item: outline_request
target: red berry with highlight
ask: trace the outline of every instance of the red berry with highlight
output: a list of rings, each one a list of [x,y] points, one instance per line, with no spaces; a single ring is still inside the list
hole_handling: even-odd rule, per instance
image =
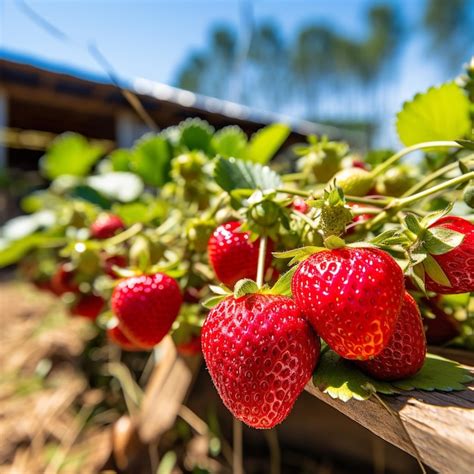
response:
[[[70,310],[73,315],[87,318],[93,321],[95,321],[102,311],[104,306],[104,299],[99,296],[92,294],[85,295],[81,295],[77,302],[72,306]]]
[[[238,298],[228,297],[211,310],[204,324],[202,332],[202,349],[210,375],[223,402],[236,418],[255,428],[271,428],[284,420],[290,412],[296,399],[300,394],[311,377],[319,356],[320,348],[319,340],[292,300],[286,296],[253,294]]]
[[[169,331],[180,310],[182,299],[180,289],[176,281],[168,275],[161,273],[150,275],[144,275],[132,277],[120,281],[113,291],[111,305],[113,311],[119,320],[121,329],[132,342],[144,348],[151,348],[160,342]]]
[[[201,353],[201,335],[192,335],[188,341],[177,344],[177,349],[180,354],[188,356],[192,356],[197,355]]]
[[[210,263],[213,268],[216,275],[217,279],[231,288],[238,280],[245,278],[256,279],[259,249],[259,239],[251,243],[249,232],[243,232],[237,231],[242,224],[237,221],[232,221],[217,227],[211,236],[208,243],[208,254]],[[265,263],[265,271],[270,266],[271,262],[272,241],[268,241]]]
[[[389,381],[401,379],[415,375],[422,368],[426,354],[426,344],[424,331],[420,312],[414,299],[410,294],[405,293],[401,311],[397,321],[394,333],[388,345],[382,352],[372,359],[367,361],[358,362],[358,366],[365,372],[376,379]]]
[[[91,225],[90,230],[92,237],[96,239],[106,239],[111,237],[125,229],[125,225],[121,218],[113,214],[100,214],[97,218]]]
[[[133,342],[126,336],[118,325],[107,329],[107,336],[110,341],[119,346],[124,350],[129,351],[141,351],[145,350],[137,345]]]
[[[300,310],[309,320],[315,330],[328,344],[336,352],[343,358],[365,360],[371,358],[381,352],[388,343],[393,333],[400,310],[404,291],[403,273],[393,258],[388,254],[378,249],[356,248],[342,248],[334,250],[326,250],[314,254],[300,264],[292,279],[292,290],[294,299]]]
[[[454,216],[447,216],[440,219],[430,226],[431,229],[440,227],[448,229],[464,234],[464,238],[461,244],[448,252],[441,255],[431,255],[440,266],[451,283],[451,287],[443,285],[434,281],[426,273],[425,280],[425,285],[427,290],[442,294],[457,294],[470,292],[474,292],[474,224],[462,218]]]

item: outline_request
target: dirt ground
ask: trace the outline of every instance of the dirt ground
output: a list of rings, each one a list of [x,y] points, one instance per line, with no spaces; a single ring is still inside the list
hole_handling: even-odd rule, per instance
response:
[[[89,388],[87,381],[79,368],[79,357],[88,341],[95,336],[95,331],[89,323],[78,318],[70,318],[58,300],[45,293],[37,291],[27,284],[13,282],[0,284],[0,473],[42,473],[53,474],[60,471],[75,472],[98,472],[110,455],[111,439],[107,416],[103,416],[105,425],[100,428],[100,420],[96,419],[94,425],[85,422],[90,419],[92,410],[102,395],[100,391]]]

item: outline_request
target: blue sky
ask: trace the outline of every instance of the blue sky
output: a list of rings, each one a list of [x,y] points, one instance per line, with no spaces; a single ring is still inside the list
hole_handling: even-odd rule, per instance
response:
[[[211,27],[218,23],[228,23],[238,30],[240,23],[241,1],[230,0],[30,0],[27,4],[70,37],[72,42],[64,42],[50,35],[29,18],[16,0],[0,0],[0,50],[24,54],[64,66],[69,66],[89,72],[103,74],[101,69],[87,51],[85,45],[94,41],[122,78],[143,77],[172,85],[179,66],[190,51],[204,47]],[[288,39],[302,25],[309,21],[316,20],[320,23],[327,23],[351,36],[359,37],[365,34],[365,12],[374,0],[255,0],[251,3],[255,22],[271,19],[280,25]],[[425,61],[427,51],[423,36],[415,33],[409,40],[397,73],[400,78],[397,85],[397,104],[388,108],[395,108],[405,99],[433,84],[457,74],[459,70],[450,73],[439,71],[434,63]],[[426,0],[392,0],[388,2],[400,9],[406,23],[415,26],[423,10]]]

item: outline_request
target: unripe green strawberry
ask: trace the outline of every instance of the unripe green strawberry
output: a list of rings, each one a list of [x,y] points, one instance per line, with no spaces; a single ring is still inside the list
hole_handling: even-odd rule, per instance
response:
[[[208,370],[223,402],[236,418],[255,428],[269,429],[281,422],[287,417],[298,397],[311,377],[319,357],[320,347],[319,340],[312,330],[292,299],[278,295],[250,294],[237,298],[231,296],[226,298],[210,311],[202,329],[202,349]]]
[[[398,197],[400,196],[413,186],[416,182],[416,176],[414,176],[412,168],[402,165],[395,166],[387,170],[380,178],[377,184],[376,189],[377,193],[382,195]]]
[[[358,362],[358,366],[365,372],[376,379],[389,381],[401,379],[415,375],[422,368],[426,354],[426,344],[422,321],[419,309],[413,297],[407,293],[405,293],[400,313],[397,320],[395,330],[389,343],[382,352],[369,361]]]
[[[474,209],[474,183],[470,183],[465,189],[463,195],[463,199],[464,201],[469,207]]]
[[[175,179],[180,177],[187,181],[191,181],[197,179],[202,176],[203,173],[202,168],[208,161],[206,156],[202,152],[194,151],[176,156],[172,161],[172,174]]]
[[[371,190],[374,185],[374,179],[369,171],[359,168],[348,168],[340,171],[335,175],[336,185],[342,189],[345,195],[360,196],[364,196]]]
[[[340,169],[341,158],[335,153],[327,153],[320,151],[313,151],[304,156],[305,163],[303,169],[304,172],[311,172],[319,183],[324,183],[330,180]]]
[[[299,309],[308,319],[315,330],[336,353],[345,358],[363,360],[371,358],[381,352],[388,343],[393,333],[400,310],[404,291],[404,283],[403,274],[399,266],[389,254],[378,249],[370,248],[345,248],[321,251],[312,255],[300,264],[292,279],[292,294]]]
[[[321,209],[320,223],[324,236],[335,235],[340,235],[345,229],[346,225],[352,221],[353,217],[350,209],[344,205],[338,205],[334,206],[323,206]]]

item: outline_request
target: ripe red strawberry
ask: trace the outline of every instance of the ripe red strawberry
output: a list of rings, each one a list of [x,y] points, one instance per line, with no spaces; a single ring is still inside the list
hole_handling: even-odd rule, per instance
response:
[[[126,336],[118,325],[107,329],[107,335],[109,340],[119,346],[123,349],[127,351],[141,351],[145,350],[134,343]]]
[[[354,215],[352,222],[348,227],[345,234],[349,235],[354,233],[356,229],[358,224],[363,224],[375,216],[372,214],[365,213],[363,214]],[[359,204],[350,202],[346,204],[354,211],[366,207],[371,207]]]
[[[451,287],[442,285],[434,281],[426,274],[425,281],[426,289],[441,294],[456,294],[470,292],[474,292],[474,225],[468,221],[459,217],[453,216],[447,216],[440,219],[430,226],[430,228],[443,227],[464,234],[465,236],[461,244],[445,254],[439,255],[432,255],[444,272],[451,283]]]
[[[208,252],[209,260],[215,272],[217,279],[231,288],[238,280],[245,278],[256,279],[259,248],[259,240],[250,243],[249,236],[249,232],[242,232],[236,231],[242,223],[236,221],[232,221],[217,227],[211,236],[208,243]],[[272,242],[268,241],[265,265],[265,271],[270,266],[271,260]]]
[[[382,380],[395,380],[409,377],[417,373],[423,365],[426,354],[426,344],[421,315],[416,302],[410,294],[405,293],[401,310],[396,325],[395,330],[387,347],[373,359],[356,363],[360,368],[374,378]]]
[[[182,301],[182,296],[177,281],[165,274],[157,273],[152,275],[144,275],[132,277],[120,281],[113,291],[111,303],[112,309],[119,321],[122,330],[131,341],[144,348],[151,348],[161,341],[170,329],[179,312]]]
[[[201,335],[192,335],[188,341],[176,345],[177,349],[179,353],[183,355],[190,356],[196,355],[201,353]]]
[[[425,333],[428,344],[439,345],[443,344],[453,339],[459,335],[461,331],[461,327],[459,321],[456,320],[454,316],[445,312],[437,303],[436,299],[423,299],[422,302],[426,304],[431,312],[436,316],[433,318],[424,317],[423,321],[425,328]]]
[[[204,324],[202,332],[202,349],[209,372],[223,402],[236,418],[255,428],[271,428],[286,419],[295,401],[310,378],[319,356],[320,342],[292,300],[286,296],[253,294],[238,298],[228,297],[211,310]]]
[[[344,358],[366,360],[381,352],[392,336],[400,310],[404,291],[403,273],[393,258],[388,254],[378,249],[356,248],[342,248],[334,250],[327,250],[316,253],[301,263],[292,280],[292,290],[294,299],[300,310],[309,320],[315,330],[328,344],[336,352]]]
[[[125,229],[125,225],[121,218],[113,214],[100,214],[96,219],[91,225],[90,230],[92,237],[96,239],[106,239],[111,237],[122,230]]]
[[[305,214],[309,211],[309,206],[305,200],[301,198],[297,197],[293,200],[293,201],[291,205],[294,210],[299,212]]]
[[[55,273],[52,278],[51,285],[53,291],[56,295],[60,296],[68,292],[77,293],[79,288],[78,284],[75,280],[75,272],[70,263],[61,263],[58,267]]]
[[[95,321],[102,311],[104,305],[104,301],[101,297],[91,294],[81,295],[77,302],[72,306],[70,310],[73,315],[84,317],[89,319]]]
[[[126,256],[122,255],[113,255],[111,256],[104,253],[101,256],[101,264],[103,269],[106,274],[113,278],[117,278],[117,274],[114,272],[113,268],[114,266],[122,268],[127,266],[128,262]]]

